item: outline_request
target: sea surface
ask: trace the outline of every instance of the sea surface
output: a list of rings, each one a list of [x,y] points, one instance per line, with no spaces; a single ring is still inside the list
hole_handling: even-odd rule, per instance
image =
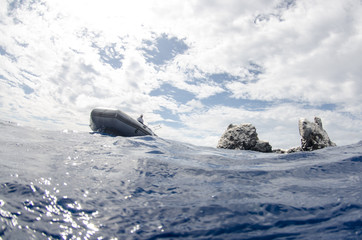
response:
[[[303,152],[287,154],[263,153],[202,147],[152,136],[127,138],[108,136],[89,132],[49,131],[21,126],[0,120],[0,239],[362,239],[362,142],[351,145],[328,148],[312,152]]]

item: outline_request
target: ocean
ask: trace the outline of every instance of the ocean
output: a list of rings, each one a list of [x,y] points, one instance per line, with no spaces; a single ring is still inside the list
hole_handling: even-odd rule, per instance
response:
[[[327,148],[311,152],[300,152],[288,154],[264,153],[202,147],[152,136],[124,138],[108,136],[90,132],[54,131],[32,128],[0,120],[0,239],[362,239],[362,142],[351,145]]]

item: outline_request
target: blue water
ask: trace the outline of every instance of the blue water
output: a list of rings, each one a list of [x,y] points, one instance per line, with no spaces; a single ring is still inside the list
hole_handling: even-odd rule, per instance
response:
[[[0,122],[0,238],[5,239],[211,239],[362,239],[362,142],[352,145],[324,149],[312,152],[301,152],[284,155],[201,147],[150,136],[129,138],[113,137],[85,132],[59,131],[48,131],[19,126],[9,122]]]

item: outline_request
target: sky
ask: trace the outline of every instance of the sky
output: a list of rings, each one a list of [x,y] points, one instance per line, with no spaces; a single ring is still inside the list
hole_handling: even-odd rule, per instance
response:
[[[255,0],[251,1],[229,0],[93,0],[0,0],[0,119],[43,129],[89,131],[89,116],[92,109],[98,107],[119,109],[136,119],[143,112],[145,122],[161,137],[202,146],[216,147],[218,141],[229,124],[252,123],[256,128],[260,140],[268,141],[275,148],[287,148],[299,146],[298,118],[306,118],[312,121],[316,115],[321,118],[325,129],[332,141],[339,145],[354,144],[362,139],[362,0]]]

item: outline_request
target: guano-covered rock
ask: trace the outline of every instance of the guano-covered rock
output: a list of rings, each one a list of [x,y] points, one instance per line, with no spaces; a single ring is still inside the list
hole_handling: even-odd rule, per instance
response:
[[[230,124],[227,129],[221,137],[218,143],[217,148],[231,149],[246,150],[250,150],[262,152],[272,152],[272,147],[268,142],[259,140],[255,127],[251,124],[239,124],[241,125]]]
[[[300,118],[299,121],[299,132],[302,138],[301,141],[301,149],[304,151],[311,151],[331,146],[336,146],[336,144],[332,142],[329,138],[327,133],[323,128],[321,119],[319,117],[315,117],[314,119],[314,123],[310,122],[306,119],[304,118]]]

